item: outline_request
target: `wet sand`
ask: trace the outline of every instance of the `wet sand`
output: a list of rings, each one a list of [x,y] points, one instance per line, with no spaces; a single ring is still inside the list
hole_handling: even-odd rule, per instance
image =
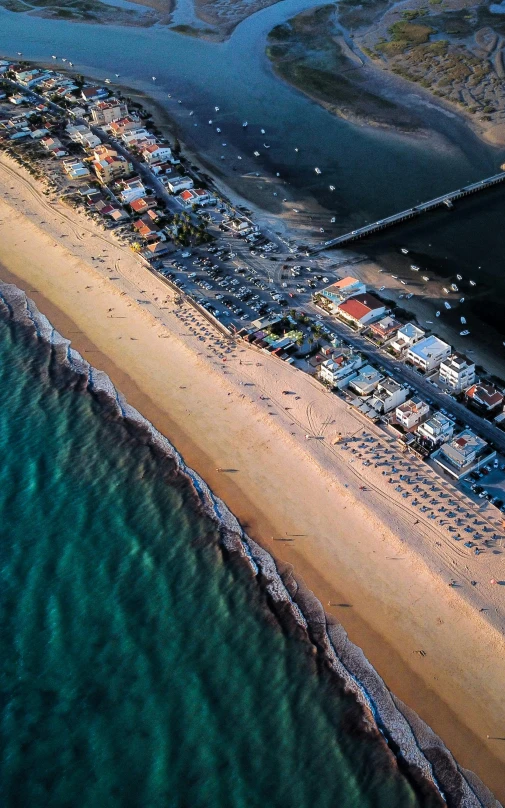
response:
[[[341,622],[394,692],[434,728],[462,764],[476,771],[499,798],[504,798],[505,744],[493,739],[503,736],[503,633],[505,626],[505,587],[490,585],[491,576],[504,581],[503,555],[463,556],[439,529],[422,520],[416,525],[416,514],[385,486],[383,477],[332,445],[337,431],[352,437],[365,429],[380,443],[382,435],[306,376],[272,358],[241,346],[229,355],[215,344],[216,339],[190,310],[175,312],[167,286],[141,266],[131,253],[115,244],[113,238],[57,202],[39,197],[34,182],[2,157],[1,260],[18,283],[92,364],[107,371],[121,392],[181,451],[185,459],[225,501],[254,538],[295,571],[318,596],[329,614]],[[289,411],[281,390],[290,389],[301,397],[290,396]],[[446,586],[452,576],[462,580],[458,590]],[[324,441],[303,439],[324,429]],[[364,494],[359,487],[364,482],[370,490]],[[494,518],[491,506],[483,517]]]

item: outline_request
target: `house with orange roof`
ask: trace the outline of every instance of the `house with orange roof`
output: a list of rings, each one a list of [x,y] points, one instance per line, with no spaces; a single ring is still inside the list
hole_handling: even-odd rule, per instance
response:
[[[369,293],[353,296],[341,303],[337,307],[337,313],[339,317],[355,327],[360,327],[383,317],[386,311],[386,307],[383,302]]]

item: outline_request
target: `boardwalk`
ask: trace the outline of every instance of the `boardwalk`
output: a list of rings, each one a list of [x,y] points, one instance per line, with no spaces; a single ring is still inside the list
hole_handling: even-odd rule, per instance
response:
[[[311,252],[317,253],[329,248],[343,245],[367,236],[442,206],[451,208],[454,201],[471,194],[476,193],[505,181],[505,171],[491,177],[468,185],[455,191],[445,194],[434,199],[365,226],[351,232],[327,241],[311,250]]]

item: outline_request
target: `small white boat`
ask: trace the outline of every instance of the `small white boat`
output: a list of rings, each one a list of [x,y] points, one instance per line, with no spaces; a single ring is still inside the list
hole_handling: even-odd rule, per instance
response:
[[[426,324],[433,324],[433,321],[428,320],[427,319]]]
[[[168,95],[167,93],[167,97],[170,98],[173,96],[169,93]]]
[[[62,57],[62,61],[65,62],[67,61],[67,59]]]
[[[466,302],[465,301],[465,298],[463,297],[461,298],[460,298],[459,302],[462,303]]]
[[[22,52],[17,52],[18,57],[19,56],[22,56]]]
[[[242,157],[240,156],[237,157],[238,160],[242,160]]]
[[[120,76],[120,74],[116,73],[115,75],[118,79]]]
[[[182,104],[182,101],[180,100],[177,101],[178,104]]]
[[[243,128],[247,128],[248,126],[248,121],[244,121],[242,125]]]
[[[451,304],[446,301],[444,301],[444,305],[447,310],[450,310],[451,308]]]
[[[335,190],[335,186],[334,185],[330,185],[329,188],[329,190],[333,192]]]
[[[221,133],[221,129],[218,127],[217,126],[216,131],[217,133]]]
[[[437,318],[440,317],[441,313],[442,312],[438,311],[435,314],[435,315]]]
[[[265,149],[269,149],[270,147],[271,146],[264,143],[263,146]]]
[[[69,64],[69,66],[73,67],[73,63],[71,62],[67,63]]]
[[[458,281],[461,281],[463,279],[461,275],[460,274],[456,274],[458,275],[456,276]]]
[[[217,106],[214,107],[216,108],[214,108],[216,112],[217,112],[221,109]]]
[[[430,280],[428,276],[422,276],[423,280],[427,282]]]
[[[467,329],[464,330],[460,332],[460,336],[466,336],[470,334],[470,331]]]
[[[226,141],[225,143],[224,141],[222,144],[223,147],[226,147],[227,145]]]
[[[383,291],[386,287],[384,285],[380,287],[379,290],[379,291]]]
[[[265,129],[261,128],[260,132],[261,132],[262,135],[265,135],[266,133]]]
[[[408,254],[409,250],[405,248],[401,248],[401,252],[404,254]]]
[[[462,325],[466,325],[466,318],[463,316],[461,316],[460,319],[460,321]]]
[[[406,299],[411,299],[413,297],[413,293],[411,291],[410,293],[406,295]]]
[[[213,124],[213,120],[211,119],[209,119],[208,124],[211,125]]]
[[[280,177],[280,173],[278,172],[276,172],[276,177]]]
[[[336,221],[336,217],[332,217],[330,221],[331,223],[335,223]]]
[[[317,167],[314,169],[316,174],[320,175],[321,174],[321,170]]]
[[[105,83],[107,84],[111,84],[111,80],[109,79],[105,79]]]
[[[476,282],[472,280],[469,281],[469,282],[471,286],[476,286]]]
[[[299,151],[298,147],[295,147],[294,151],[296,152],[300,152]]]
[[[411,270],[416,272],[420,270],[419,266],[412,264],[410,266]]]
[[[156,77],[154,76],[152,76],[152,81],[156,81]]]
[[[257,151],[253,151],[255,152],[253,153],[255,157],[259,157],[260,155],[261,154]]]
[[[190,111],[189,114],[189,116],[193,116],[194,115],[194,111]]]
[[[445,287],[443,287],[443,291],[445,294],[449,294],[449,289]]]
[[[459,290],[457,285],[453,283],[450,288],[451,288],[452,291],[456,292],[460,291]]]
[[[222,155],[220,159],[223,160],[226,158]]]

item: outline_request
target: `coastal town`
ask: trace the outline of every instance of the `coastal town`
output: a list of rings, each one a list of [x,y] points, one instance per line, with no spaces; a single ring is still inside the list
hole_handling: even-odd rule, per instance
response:
[[[399,448],[428,461],[477,500],[488,499],[497,510],[505,509],[505,425],[504,392],[487,375],[477,373],[474,362],[413,322],[400,322],[388,304],[352,274],[342,277],[339,265],[334,266],[327,256],[314,261],[309,254],[260,231],[247,212],[234,209],[181,155],[180,146],[160,138],[150,117],[104,86],[96,86],[66,73],[0,60],[0,145],[44,178],[67,204],[78,208],[138,254],[145,266],[162,276],[179,297],[195,304],[222,333],[267,352],[311,375],[398,441]],[[464,543],[478,554],[478,531]]]
[[[82,356],[91,360],[109,343],[113,362],[124,356],[126,385],[132,367],[159,388],[156,401],[166,401],[193,439],[202,430],[212,463],[203,478],[246,524],[254,524],[247,503],[261,496],[269,516],[259,531],[269,551],[290,566],[296,558],[312,587],[309,558],[304,569],[304,537],[314,531],[314,552],[335,581],[346,552],[370,591],[409,590],[397,624],[410,637],[413,614],[419,616],[414,665],[429,665],[430,637],[423,633],[430,604],[419,604],[410,588],[444,585],[439,615],[449,675],[460,650],[447,634],[454,597],[471,606],[478,641],[501,627],[505,498],[505,398],[503,382],[480,366],[468,334],[464,353],[382,295],[382,290],[362,281],[352,257],[329,250],[316,253],[311,244],[259,225],[248,206],[232,202],[176,140],[162,135],[153,117],[125,93],[62,70],[4,59],[0,61],[0,151],[5,249],[49,253],[55,268],[48,287],[74,286],[70,315],[76,318],[71,342],[78,345],[85,317],[99,324],[93,343],[83,342]],[[284,484],[277,472],[280,464],[293,468],[289,485],[290,507],[278,520],[274,512]],[[328,592],[327,612],[337,614],[351,599],[347,593],[338,599]],[[41,286],[35,268],[25,286],[35,301]],[[190,440],[175,445],[198,472]],[[5,237],[13,217],[26,222],[20,236]],[[337,535],[335,524],[343,523],[352,539],[347,545]],[[326,525],[321,514],[327,514],[332,541],[325,543]],[[373,550],[365,548],[362,533],[370,534]],[[307,498],[302,514],[292,504]],[[156,426],[156,409],[144,413]],[[360,584],[352,581],[353,601]],[[331,512],[324,507],[330,490]]]

